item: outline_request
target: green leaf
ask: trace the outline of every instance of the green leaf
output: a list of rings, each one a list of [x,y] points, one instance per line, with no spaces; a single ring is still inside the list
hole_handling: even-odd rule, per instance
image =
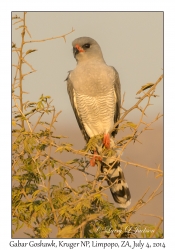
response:
[[[34,197],[38,195],[41,191],[42,190],[36,190],[32,195],[32,197]]]
[[[44,107],[43,103],[41,102],[43,101],[41,101],[37,103],[37,109],[43,109]]]
[[[126,124],[128,124],[126,125],[132,128],[136,128],[137,126],[137,125],[131,122],[127,122]]]
[[[128,136],[124,137],[119,141],[116,143],[123,143],[124,141],[124,143],[134,137],[132,136]]]
[[[72,182],[74,180],[73,177],[73,176],[68,170],[67,174],[70,178]]]
[[[61,135],[59,136],[52,136],[50,137],[60,139],[63,138],[68,138],[66,137]]]
[[[103,135],[99,135],[95,136],[91,138],[90,139],[86,146],[85,150],[86,152],[90,150],[95,150],[98,143],[100,142],[101,144],[103,137]]]
[[[73,160],[67,161],[66,164],[72,164],[78,162],[79,162],[80,159],[75,159]]]
[[[28,50],[26,53],[26,55],[34,52],[38,50],[34,49],[32,50]]]
[[[15,19],[20,19],[20,17],[16,15],[17,16],[13,16],[12,19],[12,20]]]
[[[139,94],[143,91],[147,89],[152,87],[154,84],[155,83],[147,83],[147,84],[142,86],[140,90],[136,93],[136,95]]]
[[[72,148],[73,145],[71,144],[62,144],[61,146],[57,147],[57,148],[55,152],[59,152],[58,151],[62,153],[64,151],[65,151],[69,152]]]

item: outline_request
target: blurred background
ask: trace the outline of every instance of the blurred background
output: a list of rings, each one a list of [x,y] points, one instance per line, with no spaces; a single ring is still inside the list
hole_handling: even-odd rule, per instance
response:
[[[76,63],[72,53],[72,41],[76,38],[83,36],[87,36],[91,37],[97,41],[101,47],[106,64],[116,67],[120,77],[122,96],[125,92],[125,100],[123,106],[126,110],[136,103],[136,93],[144,84],[156,81],[163,72],[163,12],[28,12],[26,16],[26,25],[32,37],[26,36],[26,40],[38,40],[63,35],[71,31],[72,27],[76,30],[66,37],[66,43],[62,38],[39,43],[33,43],[25,45],[25,51],[32,49],[37,49],[37,51],[30,54],[25,58],[37,71],[25,77],[23,84],[23,90],[29,93],[24,96],[24,101],[37,101],[41,95],[50,95],[57,112],[62,111],[57,120],[56,134],[67,136],[64,142],[72,143],[75,149],[81,149],[85,146],[85,142],[78,127],[69,99],[65,80],[69,70],[75,69]],[[151,126],[152,130],[146,131],[138,138],[140,142],[131,143],[124,152],[123,159],[154,168],[160,164],[163,169],[163,119],[161,119]],[[131,166],[127,166],[124,170],[125,176],[131,192],[132,198],[132,206],[139,200],[148,187],[150,187],[148,196],[153,192],[160,182],[160,178],[156,179],[153,173],[146,174],[145,170]],[[142,222],[154,224],[158,224],[158,219],[152,217],[140,215],[144,213],[163,216],[163,195],[161,194],[140,210],[132,218],[132,222]],[[144,121],[150,122],[156,117],[158,113],[163,114],[163,84],[162,82],[157,86],[156,93],[159,97],[155,98],[151,101],[152,106],[148,107]],[[16,29],[20,24],[12,25],[12,40],[18,48],[21,42],[21,29]],[[140,117],[140,112],[134,111],[127,116],[127,120],[137,123]],[[76,186],[82,184],[83,180],[82,175],[75,171],[75,180],[71,185]],[[60,159],[65,160],[77,158],[69,153],[60,154]],[[26,237],[23,232],[27,229],[23,228],[14,237],[19,238]],[[13,64],[18,60],[16,53],[12,53],[12,60]],[[16,15],[23,17],[23,12],[13,12],[12,16]],[[123,137],[126,133],[121,132],[116,137],[118,139]],[[107,192],[110,202],[113,202],[109,189]],[[95,173],[96,168],[90,168],[89,173]],[[24,66],[24,73],[30,71],[28,67]],[[15,71],[12,70],[12,82]],[[144,107],[144,103],[140,106]]]

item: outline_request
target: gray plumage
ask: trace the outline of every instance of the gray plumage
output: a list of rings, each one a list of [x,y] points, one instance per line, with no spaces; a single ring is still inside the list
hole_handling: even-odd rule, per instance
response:
[[[97,42],[93,39],[88,37],[81,37],[74,40],[72,44],[73,46],[73,53],[77,63],[77,65],[75,69],[69,72],[67,79],[67,88],[71,104],[73,109],[79,126],[87,143],[91,137],[101,134],[108,134],[113,128],[120,116],[120,105],[121,101],[120,82],[118,73],[115,68],[107,65],[104,60],[101,49]],[[106,164],[102,163],[102,171],[107,173],[107,181],[109,185],[115,182],[110,189],[114,199],[117,202],[123,207],[127,207],[130,202],[130,193],[121,168],[119,162],[115,163],[113,167],[109,171],[109,166],[113,164],[114,160],[111,158],[107,160]],[[117,129],[112,132],[112,137],[117,133]]]

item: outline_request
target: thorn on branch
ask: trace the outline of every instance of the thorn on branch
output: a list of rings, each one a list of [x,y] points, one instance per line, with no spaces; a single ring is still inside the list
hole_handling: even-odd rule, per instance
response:
[[[63,38],[66,44],[66,39],[64,35]]]

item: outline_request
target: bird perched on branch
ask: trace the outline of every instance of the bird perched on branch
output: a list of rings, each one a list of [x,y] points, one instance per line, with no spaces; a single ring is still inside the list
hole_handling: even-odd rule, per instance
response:
[[[118,73],[115,68],[107,65],[104,60],[100,46],[95,40],[89,37],[81,37],[76,39],[72,42],[73,48],[73,54],[77,62],[77,65],[75,69],[69,72],[67,79],[67,88],[71,104],[79,126],[87,143],[92,137],[103,134],[103,139],[102,144],[108,149],[113,146],[114,143],[112,139],[117,132],[116,128],[113,132],[114,125],[118,120],[120,116],[121,93],[120,90],[120,82]],[[131,199],[129,188],[125,180],[123,172],[120,166],[120,161],[115,162],[113,156],[101,162],[101,171],[106,174],[108,184],[115,202],[119,203],[121,207],[125,208],[130,205]],[[96,159],[95,153],[93,161]]]

